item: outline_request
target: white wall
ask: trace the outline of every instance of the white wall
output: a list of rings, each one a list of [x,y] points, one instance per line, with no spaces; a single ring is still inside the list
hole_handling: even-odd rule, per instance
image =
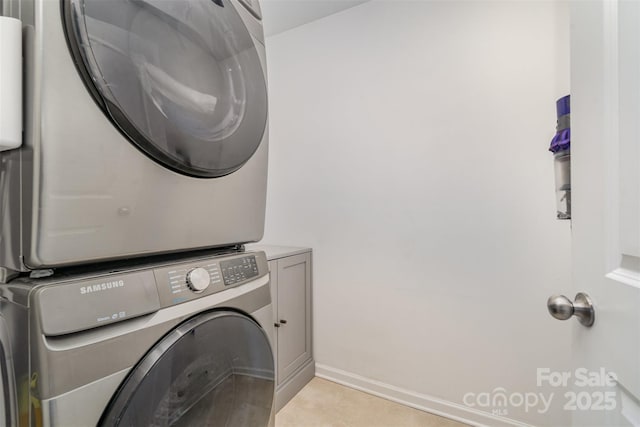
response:
[[[341,0],[337,1],[317,0],[261,0],[260,4],[262,12],[265,36],[271,36],[337,12],[357,5],[368,0]]]
[[[371,380],[419,394],[427,408],[430,397],[460,404],[466,392],[490,392],[500,386],[511,392],[550,392],[536,387],[536,368],[564,369],[568,362],[570,322],[561,323],[548,316],[545,305],[548,295],[570,289],[570,225],[555,219],[552,156],[546,151],[555,126],[555,100],[568,92],[568,5],[545,1],[494,2],[484,1],[373,1],[267,39],[270,99],[270,172],[265,243],[310,246],[314,248],[314,352],[322,372],[363,382]],[[542,415],[511,408],[506,416],[537,424],[569,423],[557,397],[554,412]],[[465,415],[452,406],[450,413]]]

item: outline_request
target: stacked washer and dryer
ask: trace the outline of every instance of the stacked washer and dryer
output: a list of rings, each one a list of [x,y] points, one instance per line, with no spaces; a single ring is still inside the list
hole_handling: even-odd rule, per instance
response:
[[[273,423],[274,363],[271,345],[273,322],[266,257],[263,252],[245,252],[243,244],[259,240],[263,235],[267,176],[267,98],[263,31],[258,0],[0,0],[1,16],[20,20],[23,54],[23,125],[21,146],[0,153],[0,424],[21,426],[154,425],[266,426]]]

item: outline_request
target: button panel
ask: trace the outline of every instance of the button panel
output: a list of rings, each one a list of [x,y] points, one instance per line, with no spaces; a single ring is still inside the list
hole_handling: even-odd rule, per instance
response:
[[[223,261],[219,262],[222,271],[222,275],[225,286],[229,286],[252,278],[258,276],[258,268],[255,255]]]

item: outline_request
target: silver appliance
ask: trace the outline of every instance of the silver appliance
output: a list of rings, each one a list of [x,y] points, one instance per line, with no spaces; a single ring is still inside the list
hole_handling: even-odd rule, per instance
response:
[[[43,279],[20,278],[0,286],[0,386],[3,391],[0,406],[0,425],[84,426],[95,425],[153,426],[261,426],[274,425],[274,362],[271,343],[274,333],[267,261],[264,252],[244,252],[215,256],[206,256],[140,266],[131,270],[85,274],[78,271]]]
[[[22,146],[0,153],[0,281],[6,281],[19,272],[204,248],[225,247],[259,240],[263,235],[267,171],[267,100],[264,41],[260,10],[257,0],[0,0],[1,14],[20,19],[23,27],[24,85],[24,125]]]

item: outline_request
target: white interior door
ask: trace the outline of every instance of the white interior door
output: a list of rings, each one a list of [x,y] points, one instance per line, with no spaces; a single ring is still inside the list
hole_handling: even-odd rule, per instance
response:
[[[573,411],[573,425],[592,425],[640,425],[640,131],[640,2],[636,0],[571,1],[572,182],[573,202],[572,237],[573,259],[573,287],[576,292],[586,292],[593,300],[595,311],[595,323],[590,329],[574,322],[572,390],[567,396],[565,409]],[[617,381],[605,379],[601,372],[615,376]],[[586,376],[590,377],[588,382],[581,380]]]

